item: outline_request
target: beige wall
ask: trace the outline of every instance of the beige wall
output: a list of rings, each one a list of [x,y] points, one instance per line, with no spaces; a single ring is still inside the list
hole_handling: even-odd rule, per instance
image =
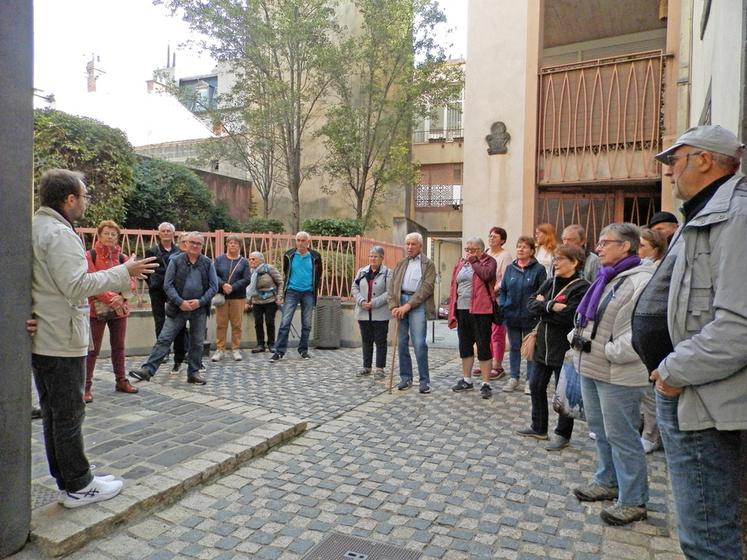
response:
[[[658,29],[588,41],[581,42],[544,49],[542,66],[552,66],[627,54],[665,48],[666,40],[666,28]]]
[[[520,234],[533,231],[533,219],[535,188],[536,101],[540,48],[541,3],[537,0],[470,0],[468,11],[468,57],[466,65],[465,110],[463,239],[478,234],[484,238],[492,225],[500,225],[508,231],[510,246]],[[488,156],[485,139],[494,121],[504,121],[511,136],[507,154]]]

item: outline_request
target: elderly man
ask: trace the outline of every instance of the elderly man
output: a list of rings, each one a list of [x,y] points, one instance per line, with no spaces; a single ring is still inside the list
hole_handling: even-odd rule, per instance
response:
[[[182,250],[174,244],[175,229],[174,225],[168,222],[163,222],[158,227],[158,242],[146,250],[146,256],[155,257],[159,268],[149,277],[148,286],[151,309],[155,324],[155,334],[157,339],[163,327],[165,320],[165,305],[168,300],[164,287],[164,281],[167,267],[171,258],[179,254]],[[186,330],[182,330],[174,339],[174,360],[173,371],[178,372],[186,354]]]
[[[138,369],[129,371],[130,376],[141,381],[150,381],[169,352],[169,348],[175,337],[189,322],[189,343],[187,377],[188,383],[205,385],[206,381],[200,374],[201,355],[205,334],[207,318],[210,311],[211,301],[218,289],[218,279],[213,262],[201,253],[204,242],[203,236],[198,232],[190,232],[187,238],[187,250],[170,260],[164,280],[164,288],[168,297],[166,305],[166,322],[146,362]]]
[[[747,227],[747,179],[737,171],[743,147],[731,132],[719,126],[700,126],[687,130],[672,146],[655,157],[667,166],[665,174],[672,182],[674,195],[683,201],[684,223],[675,235],[670,250],[642,294],[632,319],[633,343],[656,383],[657,418],[665,449],[674,494],[681,547],[687,558],[741,559],[742,553],[738,514],[740,474],[740,435],[747,427],[747,354],[744,349],[747,338],[747,299],[744,294]]]
[[[395,266],[388,294],[388,304],[394,318],[399,321],[398,344],[400,377],[399,390],[406,390],[412,386],[413,378],[412,362],[408,346],[411,337],[419,374],[419,393],[430,393],[430,384],[428,358],[428,349],[426,341],[427,327],[427,320],[436,318],[435,305],[433,296],[436,274],[435,264],[422,253],[423,239],[419,233],[414,232],[407,235],[405,239],[406,257]]]
[[[564,229],[562,233],[562,244],[578,248],[584,251],[586,258],[583,271],[583,278],[591,283],[596,279],[597,273],[600,266],[599,258],[597,255],[586,248],[587,239],[585,230],[580,224],[571,224]]]
[[[36,320],[32,343],[32,366],[43,422],[45,445],[49,469],[58,486],[60,503],[65,507],[74,508],[112,498],[120,492],[123,482],[109,477],[93,477],[85,453],[82,432],[85,409],[83,394],[86,371],[85,366],[90,334],[88,297],[105,291],[130,292],[130,276],[140,277],[151,272],[156,266],[152,258],[136,262],[133,256],[124,263],[103,271],[89,273],[84,247],[73,226],[74,222],[83,217],[89,198],[82,174],[62,169],[52,169],[43,174],[39,186],[41,206],[34,216],[32,228],[33,269],[32,292],[32,309]]]
[[[668,242],[671,242],[673,236],[679,226],[676,216],[670,212],[662,211],[654,214],[647,226],[650,229],[661,232],[666,238]]]
[[[321,282],[322,268],[322,261],[320,253],[310,249],[311,237],[307,232],[299,231],[295,237],[296,248],[288,250],[283,256],[283,274],[285,279],[281,321],[279,328],[274,352],[270,359],[273,364],[282,359],[287,350],[290,327],[297,307],[300,303],[302,328],[298,351],[302,359],[309,359],[308,346],[312,320],[312,315]]]

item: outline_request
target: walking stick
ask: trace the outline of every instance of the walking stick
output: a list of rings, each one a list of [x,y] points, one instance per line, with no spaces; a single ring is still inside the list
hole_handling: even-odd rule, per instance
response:
[[[392,394],[393,390],[394,372],[396,357],[399,327],[400,323],[400,319],[396,319],[392,346],[393,344],[392,361],[390,370],[389,381],[389,386],[388,390],[389,394]]]

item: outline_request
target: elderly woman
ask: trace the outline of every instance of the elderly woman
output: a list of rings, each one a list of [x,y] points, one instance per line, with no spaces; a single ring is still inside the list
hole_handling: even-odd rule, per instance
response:
[[[455,393],[473,389],[472,368],[474,361],[474,346],[476,345],[482,380],[480,391],[482,398],[489,399],[492,395],[492,389],[489,383],[492,362],[491,343],[494,289],[497,265],[495,259],[484,252],[484,242],[478,237],[472,237],[465,244],[465,256],[458,261],[453,270],[451,282],[448,325],[450,329],[457,328],[460,357],[462,361],[463,376],[452,389]]]
[[[537,438],[543,440],[548,439],[548,410],[547,389],[550,379],[554,376],[557,384],[566,353],[569,349],[567,335],[573,328],[573,321],[576,310],[590,284],[583,278],[585,251],[577,247],[562,245],[555,250],[554,259],[554,276],[546,280],[535,295],[530,300],[528,308],[540,317],[536,342],[534,360],[534,372],[530,383],[532,404],[531,411],[531,424],[529,428],[516,431],[518,435]],[[559,414],[554,437],[545,448],[551,451],[561,450],[569,445],[575,420]]]
[[[507,328],[510,348],[509,353],[510,378],[503,387],[503,392],[513,392],[519,384],[521,357],[520,351],[523,337],[533,329],[537,322],[537,317],[528,308],[529,299],[539,288],[546,279],[546,270],[534,257],[535,251],[535,240],[528,236],[520,236],[516,245],[516,260],[507,268],[500,286],[500,302],[503,312],[504,321]],[[527,381],[526,394],[530,394],[528,384],[531,378],[534,366],[533,362],[527,361]]]
[[[111,354],[111,360],[116,383],[114,390],[125,393],[137,393],[138,389],[132,386],[126,378],[125,367],[125,340],[127,320],[129,309],[127,298],[129,294],[110,292],[104,292],[89,298],[90,310],[90,327],[92,344],[87,357],[84,399],[87,404],[93,401],[92,386],[96,361],[100,351],[104,330],[108,325]],[[99,223],[97,230],[97,239],[93,247],[87,254],[89,273],[108,269],[123,263],[126,259],[118,243],[121,228],[113,221],[106,220]],[[131,278],[131,289],[135,289],[135,281]]]
[[[242,322],[246,297],[246,289],[250,280],[249,264],[246,258],[241,255],[241,238],[236,235],[229,235],[226,239],[226,253],[217,257],[215,261],[215,267],[219,282],[219,294],[223,294],[225,298],[225,304],[216,307],[216,322],[217,330],[216,351],[210,361],[217,362],[222,359],[225,349],[225,342],[229,321],[231,326],[231,340],[232,354],[235,361],[241,361],[243,357],[240,349],[242,329]]]
[[[494,292],[494,297],[497,299],[500,286],[505,272],[512,261],[511,252],[503,247],[507,240],[507,233],[505,229],[501,227],[495,226],[490,229],[488,240],[488,246],[486,253],[496,260],[496,278]],[[492,363],[490,375],[490,380],[496,380],[501,378],[506,374],[502,366],[505,354],[506,342],[506,329],[505,325],[492,324],[491,341]]]
[[[351,288],[352,296],[356,303],[356,316],[361,330],[363,362],[359,375],[370,375],[372,371],[373,353],[374,342],[376,346],[376,363],[375,376],[384,378],[384,369],[386,361],[388,327],[391,314],[387,304],[387,296],[392,276],[391,270],[383,265],[384,249],[380,246],[373,246],[369,253],[369,265],[363,267],[357,271]]]
[[[282,276],[276,267],[266,263],[263,254],[258,251],[250,253],[249,260],[251,272],[251,282],[247,293],[254,317],[257,346],[252,350],[253,354],[261,353],[267,350],[274,351],[275,337],[275,319],[279,304],[281,303],[279,294],[283,283]]]
[[[576,327],[571,344],[574,351],[574,361],[581,376],[582,395],[589,430],[596,434],[597,468],[591,485],[574,489],[574,493],[580,501],[600,501],[617,499],[615,504],[602,510],[601,517],[607,524],[624,525],[647,517],[648,486],[646,461],[638,432],[641,400],[649,385],[647,369],[633,349],[631,341],[631,315],[638,297],[652,275],[654,264],[642,263],[637,253],[641,231],[632,223],[616,223],[606,227],[601,231],[597,248],[602,268],[578,307]]]
[[[641,259],[648,259],[658,266],[659,261],[660,262],[667,250],[668,244],[666,236],[662,232],[655,230],[646,228],[641,230],[639,250],[638,248],[638,254]]]

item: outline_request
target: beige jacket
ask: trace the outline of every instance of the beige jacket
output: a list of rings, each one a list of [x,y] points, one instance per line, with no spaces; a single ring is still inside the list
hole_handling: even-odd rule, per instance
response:
[[[421,254],[421,263],[422,277],[420,285],[416,291],[409,300],[410,305],[414,308],[425,303],[426,318],[430,320],[436,319],[436,314],[434,298],[434,291],[436,272],[434,263],[423,254]],[[391,310],[400,306],[401,289],[404,276],[410,257],[406,257],[398,262],[394,269],[388,291],[388,305]]]
[[[88,297],[107,291],[131,293],[129,274],[124,264],[90,274],[83,244],[70,223],[59,212],[47,207],[41,207],[34,215],[32,225],[33,274],[32,285],[32,310],[38,322],[38,330],[32,341],[32,352],[40,355],[60,357],[81,357],[87,355],[89,343],[89,312]]]

